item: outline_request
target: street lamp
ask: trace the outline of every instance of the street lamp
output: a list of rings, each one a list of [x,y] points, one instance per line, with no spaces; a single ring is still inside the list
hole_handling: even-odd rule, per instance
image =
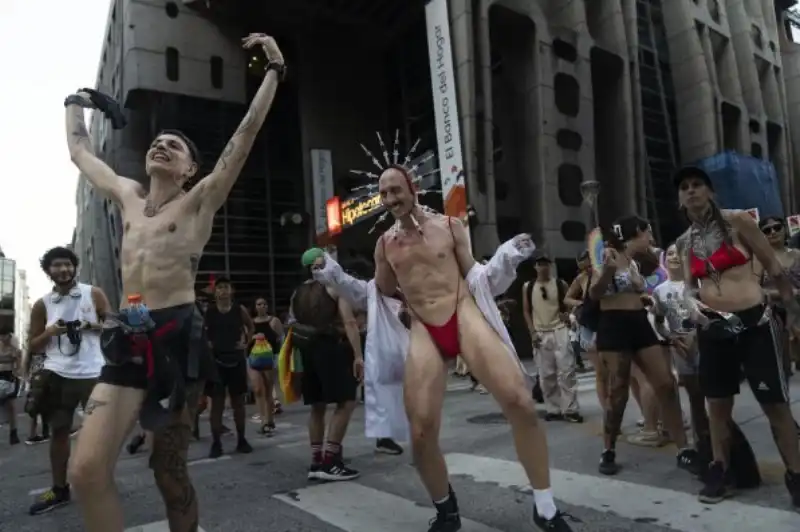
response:
[[[589,206],[592,219],[596,227],[599,227],[599,213],[597,201],[601,188],[600,182],[591,180],[592,181],[584,181],[580,186],[580,191],[583,201]]]

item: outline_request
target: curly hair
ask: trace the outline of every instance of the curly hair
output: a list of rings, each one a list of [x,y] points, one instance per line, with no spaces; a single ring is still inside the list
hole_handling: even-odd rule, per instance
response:
[[[68,259],[76,269],[79,265],[79,260],[75,253],[69,248],[58,246],[60,247],[55,247],[47,251],[42,257],[40,261],[40,266],[46,275],[50,276],[50,268],[53,262],[53,261],[61,259]]]

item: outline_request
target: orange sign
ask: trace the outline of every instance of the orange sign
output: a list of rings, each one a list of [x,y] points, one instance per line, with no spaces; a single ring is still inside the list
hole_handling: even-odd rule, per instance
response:
[[[329,235],[336,235],[342,232],[341,202],[340,199],[337,195],[327,200],[326,205],[327,228]]]

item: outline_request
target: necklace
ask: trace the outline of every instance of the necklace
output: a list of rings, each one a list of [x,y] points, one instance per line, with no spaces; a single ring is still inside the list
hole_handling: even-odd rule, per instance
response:
[[[178,197],[184,194],[183,190],[179,190],[157,206],[153,203],[152,198],[148,195],[145,200],[144,215],[147,217],[151,218],[160,212],[163,207],[174,200]]]

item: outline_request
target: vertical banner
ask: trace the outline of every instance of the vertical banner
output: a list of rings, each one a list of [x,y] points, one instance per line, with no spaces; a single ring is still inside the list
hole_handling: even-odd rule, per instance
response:
[[[328,229],[327,210],[327,201],[334,195],[333,182],[332,155],[330,150],[322,149],[310,149],[312,172],[312,184],[314,216],[314,225],[315,235],[319,236],[326,233]]]
[[[466,195],[456,87],[456,79],[453,61],[448,4],[448,0],[430,0],[426,6],[426,17],[428,45],[436,128],[438,157],[445,214],[466,221],[467,201]]]

